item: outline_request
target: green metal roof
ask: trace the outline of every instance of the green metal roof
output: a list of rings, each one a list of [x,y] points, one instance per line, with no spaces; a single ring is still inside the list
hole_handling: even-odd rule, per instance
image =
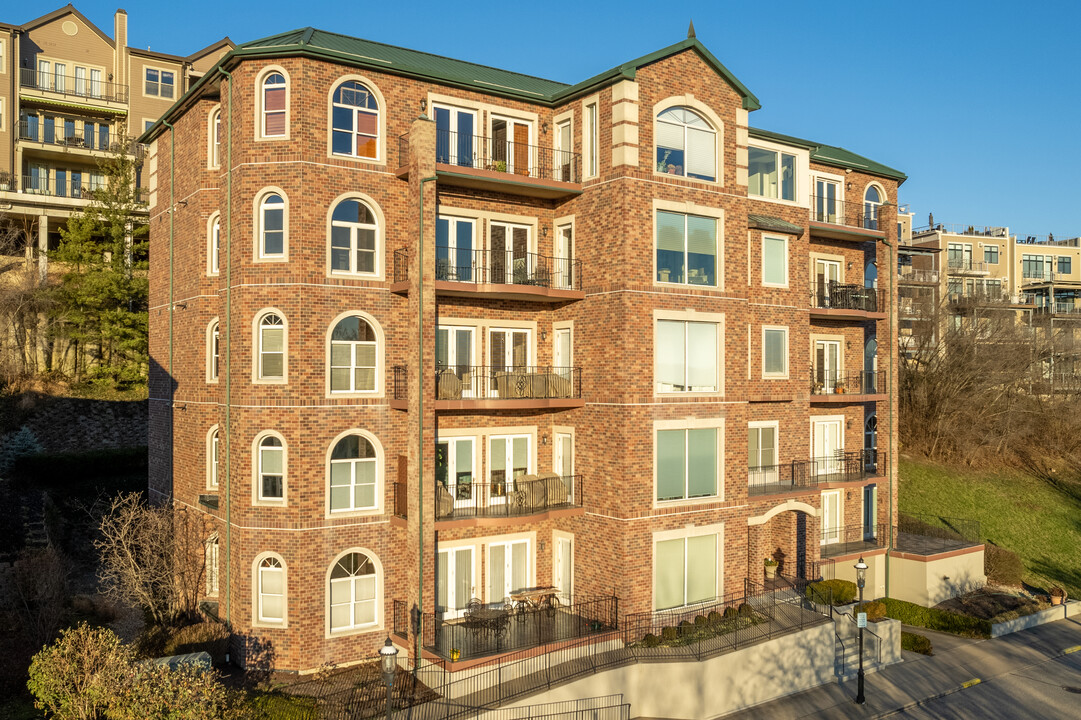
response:
[[[803,227],[789,222],[782,219],[771,216],[756,214],[748,214],[748,225],[755,228],[789,234],[802,235],[803,231]]]
[[[907,174],[840,147],[832,146],[756,128],[749,128],[749,136],[756,138],[769,140],[810,150],[810,159],[819,163],[856,170],[897,180],[902,184],[907,178]]]

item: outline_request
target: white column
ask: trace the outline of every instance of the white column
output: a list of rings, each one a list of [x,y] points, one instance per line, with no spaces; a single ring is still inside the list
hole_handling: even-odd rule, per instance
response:
[[[38,259],[39,277],[42,282],[46,281],[47,271],[48,231],[48,215],[41,214],[38,220]]]

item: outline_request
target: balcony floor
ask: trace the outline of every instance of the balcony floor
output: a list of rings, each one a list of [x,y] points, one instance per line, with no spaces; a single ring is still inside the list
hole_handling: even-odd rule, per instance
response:
[[[898,532],[894,540],[894,551],[915,555],[928,556],[956,551],[979,546],[981,543],[968,541],[960,538],[952,539],[947,539],[902,532]]]
[[[436,632],[435,646],[424,648],[445,659],[450,659],[450,651],[456,648],[460,653],[459,662],[545,645],[549,643],[583,638],[601,631],[613,629],[594,625],[595,620],[575,614],[571,609],[561,608],[554,610],[542,610],[530,611],[521,616],[514,612],[508,617],[505,631],[500,634],[488,629],[479,629],[468,626],[464,618],[444,622]]]

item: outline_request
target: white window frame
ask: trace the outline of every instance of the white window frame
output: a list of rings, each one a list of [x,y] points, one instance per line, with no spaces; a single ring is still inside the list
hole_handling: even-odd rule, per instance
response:
[[[325,516],[329,518],[377,515],[383,512],[386,488],[385,469],[385,455],[383,447],[376,436],[368,431],[357,428],[352,428],[341,433],[332,440],[327,447],[325,459]],[[350,463],[350,506],[332,510],[331,501],[331,462]],[[355,506],[356,490],[356,463],[374,461],[374,505],[362,507]],[[370,443],[375,455],[374,459],[363,458],[333,461],[332,456],[335,448],[341,440],[352,435],[356,435]]]
[[[598,94],[585,99],[582,103],[583,144],[582,151],[584,166],[583,179],[591,179],[599,176],[599,110],[600,98]]]
[[[256,557],[253,563],[253,625],[259,626],[282,627],[288,627],[288,569],[282,557],[276,553],[262,553]],[[264,597],[274,596],[275,594],[264,592],[263,587],[264,572],[268,573],[275,572],[280,574],[282,591],[281,596],[281,618],[275,618],[264,615]],[[264,569],[263,564],[268,561],[276,563],[278,567],[269,567]]]
[[[220,475],[219,477],[221,446],[219,425],[214,424],[207,433],[206,442],[206,487],[209,491],[213,492],[218,490],[220,486]]]
[[[691,505],[723,501],[725,494],[725,422],[723,418],[706,418],[702,419],[661,420],[653,422],[653,455],[652,459],[653,481],[652,499],[654,508]],[[716,432],[716,460],[714,493],[710,495],[691,497],[687,497],[687,485],[689,476],[685,465],[684,472],[684,493],[682,497],[659,500],[659,432],[664,431],[684,431],[710,428]],[[690,455],[686,451],[686,444],[689,440],[689,434],[685,440],[685,450],[684,463],[688,461]]]
[[[788,379],[790,366],[790,337],[789,328],[785,326],[762,325],[761,338],[762,379]],[[783,370],[779,372],[768,372],[766,366],[766,337],[768,332],[779,332],[783,333],[784,343]]]
[[[288,447],[284,437],[279,432],[268,430],[257,434],[254,439],[252,449],[252,468],[253,472],[252,495],[253,505],[274,506],[287,505],[288,481]],[[280,443],[281,465],[281,479],[282,493],[281,497],[265,496],[263,492],[263,442],[269,438],[274,438]]]
[[[375,631],[382,631],[384,610],[384,571],[381,562],[376,554],[367,548],[353,547],[341,553],[333,559],[327,569],[324,586],[325,608],[325,637],[329,638]],[[352,624],[335,628],[332,624],[331,582],[335,582],[331,577],[338,563],[347,556],[356,552],[366,557],[373,564],[375,583],[373,621],[368,623]],[[355,596],[355,584],[350,580],[350,616],[355,618],[355,607],[358,602]],[[342,582],[345,578],[339,578],[336,582]],[[352,578],[360,576],[349,576]]]
[[[385,344],[382,328],[370,314],[358,310],[356,311],[347,311],[334,318],[328,328],[326,343],[326,391],[327,397],[369,397],[382,395],[384,384],[384,352]],[[356,389],[353,385],[355,381],[356,357],[358,345],[373,343],[375,350],[374,383],[371,390]],[[333,368],[346,366],[332,366],[334,344],[350,345],[350,389],[340,390],[333,390],[331,377]],[[333,341],[333,332],[339,323],[350,317],[356,317],[369,326],[375,337],[375,341]]]
[[[171,100],[175,100],[177,96],[177,73],[175,69],[165,69],[161,67],[148,65],[144,66],[143,89],[143,96]],[[171,90],[169,95],[164,95],[161,90],[164,86],[163,79],[164,74],[168,74],[172,76]],[[158,73],[158,78],[155,82],[156,92],[148,92],[148,87],[151,82],[149,78],[149,73],[153,71]]]
[[[665,609],[689,607],[711,602],[710,598],[687,604],[687,596],[686,539],[713,535],[716,539],[716,555],[717,565],[715,577],[715,590],[714,599],[724,595],[724,522],[705,526],[693,526],[672,530],[657,531],[653,533],[651,550],[652,570],[650,578],[651,592],[651,608],[657,611],[657,543],[673,540],[684,539],[684,568],[683,573],[684,585],[683,596],[684,604]]]
[[[220,589],[220,549],[219,536],[216,531],[208,537],[204,544],[204,556],[206,583],[206,596],[211,597],[215,597],[219,595]]]
[[[774,433],[774,441],[775,445],[773,449],[775,457],[773,463],[768,465],[761,465],[761,459],[762,448],[761,441],[761,435],[759,435],[758,451],[760,464],[758,468],[775,466],[780,464],[780,445],[779,420],[767,420],[765,421],[752,421],[748,422],[748,433],[750,430],[773,429]],[[754,468],[750,464],[750,459],[748,456],[748,469]]]
[[[386,104],[382,95],[370,79],[352,74],[340,77],[331,83],[328,98],[328,108],[327,143],[328,157],[347,159],[371,163],[384,163],[386,155],[385,146],[385,118]],[[357,106],[334,103],[334,96],[338,88],[346,82],[356,82],[364,86],[375,100],[377,106],[375,111],[376,119],[376,157],[361,156],[356,154],[356,138],[358,134],[356,119]],[[333,145],[334,123],[334,107],[351,107],[353,112],[350,132],[352,140],[350,153],[339,153],[334,151]]]
[[[705,113],[700,108],[682,101],[664,103],[663,107],[656,109],[654,116],[654,146],[651,160],[655,174],[668,175],[667,170],[661,168],[657,156],[661,147],[657,141],[660,132],[657,124],[671,125],[682,129],[684,161],[683,174],[673,173],[672,176],[691,181],[719,184],[721,163],[720,158],[722,149],[718,141],[721,135],[716,126],[716,119]],[[675,109],[681,109],[696,115],[709,126],[706,130],[713,135],[713,147],[714,157],[712,178],[702,178],[689,175],[687,170],[688,166],[687,157],[689,153],[688,142],[688,128],[694,127],[681,121],[675,121],[661,118],[661,114]]]
[[[255,232],[255,262],[288,262],[289,248],[289,200],[284,191],[276,187],[268,187],[263,189],[256,195],[254,212],[255,218],[253,225]],[[278,253],[265,253],[266,212],[280,208],[282,213],[282,251]],[[275,196],[281,199],[281,203],[267,203],[268,198]]]
[[[213,169],[220,168],[220,163],[221,157],[220,150],[221,130],[222,126],[221,119],[221,104],[214,106],[208,116],[207,134],[208,142],[208,168]]]
[[[508,537],[489,542],[485,548],[485,582],[484,591],[488,605],[503,607],[502,606],[509,595],[506,590],[510,584],[511,578],[510,568],[513,557],[512,547],[516,544],[525,543],[526,547],[526,587],[532,587],[536,585],[536,543],[534,537]],[[496,598],[491,597],[492,562],[492,550],[493,546],[500,546],[504,548],[504,596]]]
[[[761,260],[761,286],[768,287],[785,288],[789,287],[789,246],[790,244],[788,236],[779,234],[762,233],[760,246]],[[771,282],[767,280],[766,251],[767,240],[780,241],[784,242],[784,254],[783,271],[784,279],[782,283]]]
[[[284,313],[274,308],[266,308],[256,314],[253,325],[254,336],[253,349],[253,383],[260,384],[286,384],[288,376],[288,322]],[[281,321],[280,326],[282,330],[282,376],[265,376],[263,370],[264,355],[272,352],[264,353],[263,346],[264,339],[263,332],[265,328],[279,327],[275,323],[268,324],[264,322],[271,315],[278,317]]]
[[[710,313],[687,311],[671,311],[654,309],[653,327],[654,355],[653,381],[654,395],[665,397],[715,397],[724,395],[725,369],[724,337],[725,333],[725,315],[721,313]],[[659,380],[660,370],[660,352],[662,345],[660,338],[660,324],[663,321],[712,324],[716,325],[717,345],[716,390],[664,390]]]
[[[257,126],[258,130],[257,139],[274,140],[290,139],[290,76],[283,68],[272,66],[263,69],[257,77],[258,87],[258,108],[259,116]],[[266,93],[270,90],[280,89],[284,90],[284,101],[282,110],[268,110],[266,106]],[[284,117],[284,127],[283,132],[275,134],[269,134],[267,130],[267,119],[270,114],[276,114],[280,112]],[[268,81],[274,74],[282,77],[283,83],[268,86]]]
[[[206,366],[206,381],[209,383],[218,383],[220,376],[220,350],[221,346],[220,331],[220,318],[216,317],[211,320],[207,327],[206,336],[206,352],[207,357]]]
[[[445,488],[451,495],[454,502],[454,507],[472,507],[477,506],[479,500],[487,502],[488,498],[480,498],[476,497],[475,489],[481,486],[484,481],[479,478],[478,468],[480,461],[479,449],[481,442],[481,438],[477,436],[465,435],[454,435],[450,436],[437,436],[436,445],[447,444],[447,484]],[[469,442],[470,448],[470,489],[467,497],[459,497],[458,484],[458,474],[466,470],[457,466],[457,454],[456,449],[457,443]]]
[[[844,495],[841,490],[826,490],[821,493],[821,524],[820,545],[827,545],[841,542],[841,536],[844,530]],[[835,519],[827,517],[826,509],[828,505],[827,497],[836,498],[837,517],[830,527],[826,525],[827,521]]]
[[[208,220],[207,225],[207,275],[214,278],[220,274],[220,247],[221,225],[221,212],[215,211]]]
[[[748,141],[748,166],[751,148],[777,154],[778,174],[780,171],[781,153],[795,157],[794,170],[795,187],[794,196],[791,200],[781,198],[781,179],[779,175],[778,183],[778,197],[751,194],[750,167],[748,169],[748,198],[785,205],[791,205],[810,206],[810,182],[805,181],[810,177],[810,158],[808,150],[789,146],[759,138],[753,138]]]
[[[335,198],[330,205],[327,217],[327,275],[375,279],[383,279],[384,251],[384,218],[378,204],[369,196],[354,192],[350,192]],[[332,229],[336,226],[350,229],[349,268],[344,270],[333,268],[332,251]],[[347,222],[333,220],[333,214],[339,204],[347,201],[358,202],[367,208],[375,220],[374,224]],[[358,237],[360,229],[370,229],[374,231],[374,247],[372,251],[374,257],[373,272],[364,272],[358,271],[356,259],[358,244]]]
[[[524,438],[526,442],[526,470],[522,475],[535,474],[537,464],[535,434],[528,432],[518,432],[488,434],[486,446],[486,460],[487,464],[486,481],[489,487],[489,496],[487,500],[489,504],[498,504],[506,502],[507,495],[514,490],[515,480],[513,462],[513,441]],[[508,467],[494,468],[492,443],[496,440],[502,440],[506,442],[507,448],[507,460],[510,464],[508,473],[503,480],[505,491],[503,495],[496,497],[492,489],[494,485],[493,472],[498,470],[507,471]]]
[[[472,545],[465,545],[445,547],[441,544],[437,551],[436,570],[438,576],[438,555],[447,554],[447,578],[436,577],[435,599],[437,610],[439,606],[438,592],[440,582],[445,582],[447,590],[447,606],[442,610],[443,618],[448,619],[454,619],[462,617],[466,614],[469,602],[472,598],[477,597],[476,588],[478,576],[477,568],[478,560],[478,548]],[[469,553],[470,581],[470,587],[469,596],[463,600],[457,597],[457,557],[459,553]],[[456,607],[462,603],[462,608]]]
[[[710,289],[719,289],[722,285],[720,277],[722,270],[721,254],[722,234],[718,218],[711,214],[670,210],[666,208],[655,208],[654,213],[654,283],[658,285]],[[690,282],[689,254],[688,245],[689,238],[688,223],[691,217],[714,221],[714,240],[715,244],[714,255],[714,282],[710,284],[699,284]],[[664,280],[659,279],[659,262],[658,258],[660,237],[658,217],[661,212],[673,215],[683,215],[683,265],[685,273],[684,281]]]

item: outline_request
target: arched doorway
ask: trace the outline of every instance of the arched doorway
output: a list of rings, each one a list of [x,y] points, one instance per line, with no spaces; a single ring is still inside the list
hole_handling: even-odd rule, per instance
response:
[[[748,576],[751,581],[758,583],[764,582],[764,561],[768,558],[778,561],[777,574],[788,580],[804,580],[816,575],[814,569],[819,558],[818,543],[811,540],[819,537],[819,511],[813,506],[790,499],[785,503],[775,506],[762,514],[748,519]]]

